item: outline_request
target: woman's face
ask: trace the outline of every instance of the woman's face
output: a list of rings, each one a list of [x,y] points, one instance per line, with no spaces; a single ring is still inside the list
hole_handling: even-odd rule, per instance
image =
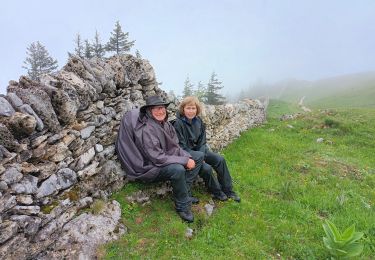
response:
[[[186,118],[190,120],[194,118],[197,114],[197,108],[195,104],[187,104],[184,108],[184,114]]]
[[[151,113],[154,118],[158,121],[164,121],[164,120],[166,117],[166,107],[162,105],[163,106],[155,106],[151,108]]]

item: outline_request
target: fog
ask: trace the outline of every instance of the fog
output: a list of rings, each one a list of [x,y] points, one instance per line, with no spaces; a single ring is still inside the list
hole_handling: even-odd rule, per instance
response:
[[[286,79],[315,80],[348,74],[375,70],[375,28],[375,1],[252,1],[244,0],[200,1],[196,0],[182,1],[165,0],[157,1],[73,1],[69,0],[54,2],[40,0],[32,1],[13,0],[1,2],[0,29],[1,40],[0,44],[0,93],[5,93],[9,80],[18,80],[20,76],[27,73],[22,67],[26,54],[26,49],[32,42],[39,41],[46,47],[52,57],[57,59],[61,68],[66,63],[68,51],[73,53],[75,34],[80,33],[82,38],[92,40],[97,29],[103,44],[107,42],[117,20],[119,20],[123,30],[129,33],[130,40],[136,40],[132,53],[137,49],[153,66],[162,89],[181,94],[186,76],[195,84],[201,81],[206,84],[214,70],[217,74],[219,80],[223,82],[224,88],[221,93],[232,97],[261,82],[265,87]]]

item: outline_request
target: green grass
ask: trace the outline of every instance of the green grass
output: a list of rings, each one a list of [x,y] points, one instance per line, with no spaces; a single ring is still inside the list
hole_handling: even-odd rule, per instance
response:
[[[232,175],[235,189],[241,195],[242,203],[220,202],[211,217],[206,217],[203,205],[209,201],[209,195],[200,187],[194,192],[202,202],[193,208],[195,222],[191,224],[183,223],[174,211],[170,195],[164,198],[151,198],[152,203],[144,206],[129,203],[125,198],[128,194],[140,189],[148,189],[149,185],[129,184],[112,197],[122,204],[122,220],[130,232],[117,240],[102,247],[99,254],[106,259],[281,259],[326,259],[330,256],[324,247],[322,238],[325,234],[322,225],[325,219],[332,221],[342,230],[354,223],[357,231],[365,232],[365,237],[362,241],[365,247],[360,259],[373,259],[375,252],[375,151],[375,108],[333,110],[306,114],[295,120],[287,121],[278,121],[280,115],[297,111],[295,107],[283,102],[272,101],[269,107],[267,124],[244,133],[223,151]],[[191,239],[185,238],[185,232],[188,226],[195,231]],[[316,138],[324,138],[323,143],[317,143]]]

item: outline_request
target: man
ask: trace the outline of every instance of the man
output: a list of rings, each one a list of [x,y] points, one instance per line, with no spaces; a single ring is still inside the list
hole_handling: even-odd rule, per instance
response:
[[[137,180],[146,182],[169,181],[171,182],[176,211],[182,219],[188,222],[193,222],[194,218],[191,209],[190,189],[193,181],[202,167],[203,159],[202,155],[195,155],[193,160],[190,154],[179,147],[178,140],[174,127],[167,120],[167,113],[166,109],[169,104],[164,101],[158,96],[151,96],[146,99],[146,104],[139,109],[134,109],[125,114],[121,121],[118,137],[116,143],[116,150],[121,163],[127,174],[129,180]]]

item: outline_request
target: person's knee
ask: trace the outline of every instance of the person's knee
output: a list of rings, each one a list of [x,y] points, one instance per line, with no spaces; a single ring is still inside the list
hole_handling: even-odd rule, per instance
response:
[[[185,170],[184,166],[183,166],[179,164],[175,164],[174,166],[173,164],[173,171],[174,173],[171,177],[171,179],[172,181],[185,180],[185,174],[186,170]]]
[[[203,175],[211,175],[213,172],[212,168],[209,164],[205,163],[203,163],[201,170],[200,174],[201,173]]]

